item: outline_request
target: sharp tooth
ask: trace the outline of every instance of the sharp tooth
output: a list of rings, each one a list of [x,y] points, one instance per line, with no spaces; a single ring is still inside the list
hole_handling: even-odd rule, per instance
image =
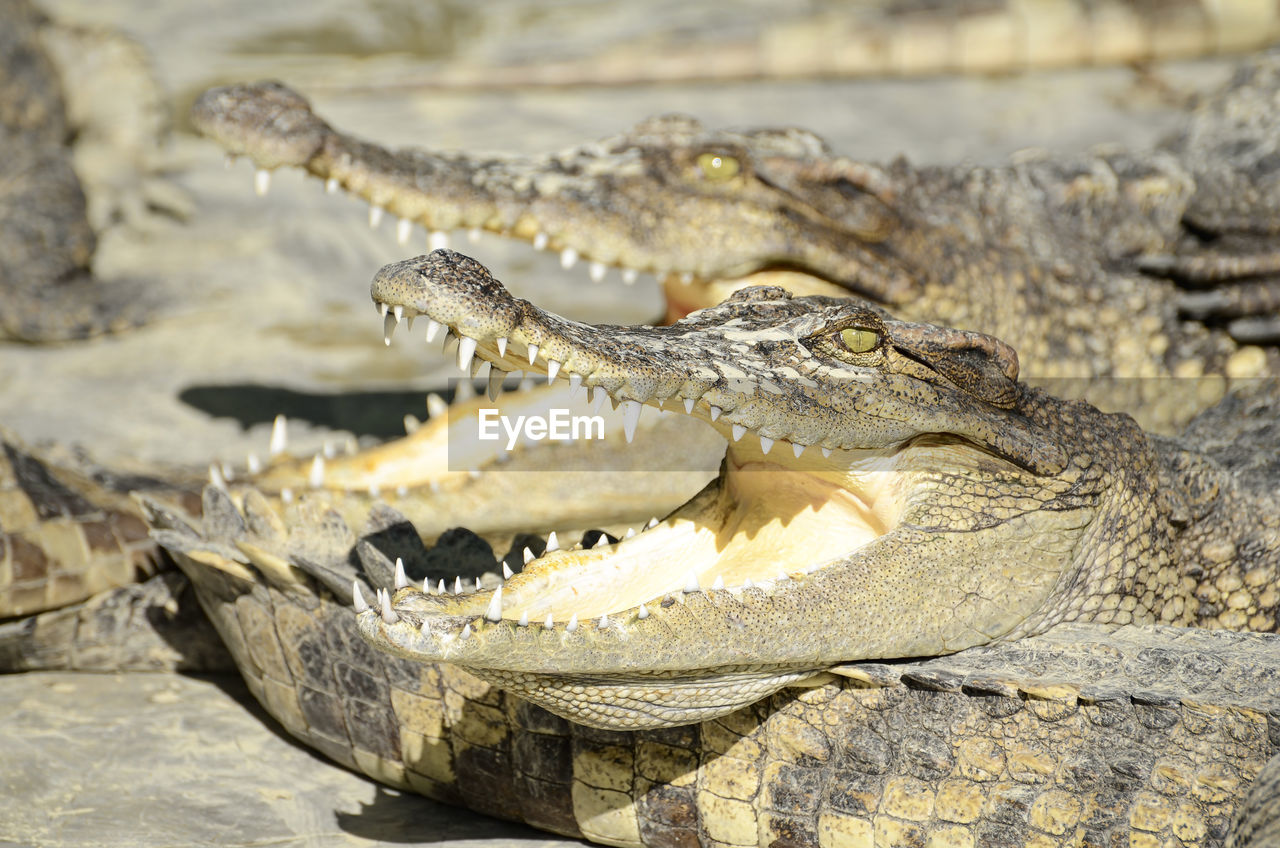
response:
[[[607,546],[609,544],[608,537],[602,533],[598,538],[596,542],[593,546],[593,548],[598,548]]]
[[[824,458],[829,458],[832,452],[831,449],[822,446],[821,451]]]
[[[691,414],[697,401],[693,398],[685,398],[683,402],[684,407],[687,414]]]
[[[384,344],[389,347],[391,339],[398,322],[392,314],[388,314],[384,319]]]
[[[654,527],[656,527],[659,522],[658,518],[655,516],[649,520],[644,529],[651,529]]]
[[[460,639],[465,641],[471,637],[472,633],[472,629],[469,621],[464,627],[460,634]]]
[[[316,454],[313,458],[308,477],[308,483],[310,487],[314,489],[323,487],[325,475],[325,461],[322,454]]]
[[[591,405],[593,414],[598,414],[601,410],[604,402],[607,397],[607,393],[602,386],[595,386],[591,391]]]
[[[404,311],[404,306],[398,304],[391,310],[397,324],[403,319]]]
[[[603,629],[607,628],[610,624],[607,614],[602,614],[599,619],[597,625],[598,629]]]
[[[389,593],[383,593],[381,597],[381,616],[384,622],[388,624],[393,624],[399,621],[399,615],[391,608]]]
[[[415,416],[411,414],[406,414],[403,419],[404,428],[406,435],[411,435],[417,431],[420,428],[421,424],[420,420]]]
[[[560,546],[555,531],[551,531],[548,536],[546,543],[545,552],[551,552],[559,550]]]
[[[430,251],[448,249],[450,245],[450,238],[448,232],[438,231],[431,231],[428,238],[428,246]]]
[[[721,415],[722,411],[719,407],[715,406],[709,406],[710,420],[714,422]]]
[[[686,583],[683,589],[684,594],[693,593],[700,591],[700,587],[696,573],[691,569],[686,576]]]
[[[800,458],[804,452],[805,446],[798,443],[793,443],[792,447],[793,449],[793,453],[795,458]]]
[[[485,614],[485,618],[496,623],[501,620],[501,608],[502,588],[500,585],[494,592]]]
[[[575,612],[571,617],[566,627],[566,632],[575,632],[578,628],[578,618]]]
[[[631,443],[634,438],[642,406],[639,402],[632,400],[627,400],[622,403],[624,418],[624,435],[627,443]]]
[[[742,425],[738,424],[734,424],[732,427],[732,438],[735,442],[741,439],[747,429]]]
[[[490,364],[483,359],[478,357],[473,357],[468,367],[470,377],[475,378],[482,369]],[[489,372],[486,372],[486,381],[488,374]],[[489,371],[493,370],[490,365]]]
[[[690,285],[693,281],[693,274],[690,272],[683,272],[680,276],[680,283],[685,286]]]
[[[575,373],[569,373],[569,394],[571,398],[575,396],[581,387],[583,380],[582,375]]]
[[[548,613],[544,622],[544,629],[550,630],[554,628],[554,621],[552,613]]]
[[[261,470],[261,461],[255,453],[249,453],[247,457],[247,471],[251,474],[258,474]]]
[[[578,262],[578,253],[574,248],[566,247],[560,252],[560,263],[563,269],[570,269]]]
[[[527,546],[523,548],[522,555],[523,564],[527,564],[532,561],[535,557],[531,549]]]
[[[498,337],[495,344],[500,357],[505,357],[508,344],[508,338],[504,336],[505,337]]]
[[[271,176],[270,171],[263,169],[256,169],[254,176],[254,186],[255,194],[260,197],[264,196],[269,192]]]
[[[413,328],[416,317],[416,314],[412,314],[408,316],[406,326],[406,332],[411,333]]]
[[[339,182],[337,178],[333,177],[329,177],[325,182],[325,191],[329,194],[333,194],[337,192],[339,188]]]
[[[403,499],[407,497],[408,493],[408,486],[403,484],[396,486],[395,493],[398,498]]]
[[[762,436],[760,436],[761,449],[763,454],[768,454],[775,442],[775,440]]]
[[[598,283],[602,281],[606,275],[607,267],[604,263],[594,261],[589,264],[588,274],[592,282]]]
[[[712,586],[712,590],[716,591],[720,591],[724,590],[725,586],[724,580],[719,574],[713,582]]]
[[[430,419],[446,413],[448,409],[448,403],[438,394],[433,392],[428,394],[426,400],[427,413]]]
[[[476,339],[466,336],[461,336],[457,352],[457,365],[461,370],[466,371],[470,369],[476,349],[477,343]]]
[[[476,393],[475,388],[469,380],[459,380],[456,384],[453,403],[463,403],[469,401],[475,397]]]
[[[528,360],[531,365],[535,365],[539,350],[539,346],[536,344],[528,344],[527,353]]]
[[[474,227],[467,230],[467,239],[472,244],[476,244],[480,241],[482,233],[481,228]]]
[[[369,606],[364,598],[358,581],[353,581],[352,585],[353,589],[353,605],[356,613],[359,614],[368,610]]]
[[[326,440],[323,444],[321,452],[326,460],[331,459],[336,455],[337,451],[336,444],[330,440]]]
[[[787,574],[780,571],[775,578],[776,581],[787,581],[789,578]]]
[[[455,576],[455,579],[453,587],[453,594],[456,596],[462,594],[462,590],[463,592],[460,576]]]
[[[437,594],[444,595],[447,591],[447,587],[444,579],[442,578],[438,581],[437,591],[436,589]]]
[[[623,538],[628,539],[634,537],[636,534],[634,528],[628,528]]]
[[[402,558],[397,557],[395,564],[394,586],[398,590],[408,587],[409,583],[406,575]]]
[[[504,560],[502,563],[502,571],[504,580],[508,580],[515,575],[514,573]]]
[[[375,310],[378,312],[379,316],[385,319],[390,309],[388,305],[384,302],[375,302]]]
[[[210,464],[208,468],[208,475],[210,484],[225,491],[228,487],[221,471],[216,464]]]
[[[286,417],[282,414],[278,414],[274,419],[269,442],[268,452],[270,457],[276,456],[285,452],[287,448],[287,422]]]
[[[353,436],[349,435],[345,439],[343,445],[344,453],[349,456],[353,455],[358,452],[359,448],[357,440]]]
[[[482,590],[481,578],[477,577],[475,579],[475,587],[474,591],[478,592]]]
[[[621,273],[622,281],[627,285],[633,285],[636,281],[638,277],[638,270],[631,268],[624,268]]]
[[[396,235],[397,243],[402,246],[407,244],[412,233],[412,220],[402,217],[397,220]]]
[[[650,615],[645,604],[641,604],[637,614],[637,618],[642,620],[647,618]]]
[[[526,627],[529,625],[529,621],[527,611],[521,613],[521,615],[517,623],[518,627]]]
[[[490,400],[496,400],[501,391],[502,385],[505,377],[505,373],[496,367],[491,366],[487,382],[487,395]]]
[[[287,504],[293,502],[293,490],[289,487],[285,487],[281,489],[280,496],[283,503]]]
[[[431,343],[442,328],[442,324],[434,319],[428,319],[425,337],[426,343]]]
[[[749,577],[744,579],[742,586],[742,588],[747,589],[754,588],[755,584]]]
[[[546,249],[549,239],[548,235],[544,232],[539,232],[534,236],[532,244],[535,250],[541,251]]]
[[[383,209],[375,205],[371,205],[369,210],[368,223],[370,228],[377,228],[383,216]]]

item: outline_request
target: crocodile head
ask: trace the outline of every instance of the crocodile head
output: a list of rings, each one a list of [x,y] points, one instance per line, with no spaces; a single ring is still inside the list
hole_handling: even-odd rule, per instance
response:
[[[491,231],[559,252],[565,266],[581,260],[591,263],[593,277],[616,265],[630,282],[638,271],[665,276],[673,310],[705,301],[704,284],[782,270],[803,292],[853,292],[886,304],[899,304],[916,292],[916,282],[884,241],[899,223],[893,210],[888,178],[873,166],[831,156],[821,138],[802,130],[717,131],[683,115],[648,119],[627,132],[550,156],[522,157],[435,152],[430,150],[394,151],[337,132],[313,112],[307,100],[282,84],[266,82],[211,89],[199,98],[191,111],[194,125],[234,155],[248,155],[261,170],[297,166],[405,221],[417,223],[433,232],[433,244],[454,228]]]
[[[559,318],[509,294],[479,263],[454,253],[439,251],[382,268],[373,284],[373,299],[389,309],[449,325],[498,368],[548,370],[604,391],[632,415],[643,404],[661,405],[706,420],[730,441],[720,475],[697,496],[649,529],[616,543],[543,555],[496,591],[455,598],[403,587],[360,615],[360,630],[373,644],[404,656],[453,662],[578,721],[619,728],[698,720],[733,709],[846,660],[938,654],[1039,631],[1062,619],[1136,620],[1154,615],[1154,606],[1118,608],[1090,594],[1110,560],[1167,562],[1144,501],[1118,486],[1106,451],[1129,450],[1141,461],[1143,447],[1125,447],[1125,420],[1046,397],[1018,383],[1016,353],[989,336],[894,320],[878,307],[848,299],[793,296],[780,288],[752,287],[666,328],[591,326]]]

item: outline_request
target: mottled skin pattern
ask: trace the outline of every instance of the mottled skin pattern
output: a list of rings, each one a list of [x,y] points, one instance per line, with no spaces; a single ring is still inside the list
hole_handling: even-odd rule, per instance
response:
[[[832,154],[820,139],[802,130],[712,131],[685,117],[656,118],[618,136],[546,157],[491,156],[421,150],[391,151],[334,130],[312,112],[305,98],[276,83],[241,85],[207,91],[193,107],[193,123],[232,153],[248,155],[262,169],[297,166],[401,218],[441,234],[454,228],[480,228],[522,239],[581,261],[666,275],[673,314],[718,302],[742,275],[786,270],[776,281],[800,293],[854,293],[895,309],[906,320],[935,320],[996,335],[1016,347],[1028,377],[1257,375],[1276,372],[1275,351],[1251,346],[1277,339],[1276,151],[1280,54],[1272,51],[1246,63],[1231,83],[1189,115],[1187,128],[1161,150],[1029,157],[999,168],[877,166]],[[1183,294],[1175,281],[1211,289]]]
[[[149,518],[192,582],[257,699],[293,736],[336,761],[388,784],[560,834],[616,845],[681,846],[777,845],[1110,846],[1115,844],[1213,846],[1276,818],[1276,794],[1265,785],[1240,807],[1255,774],[1274,781],[1280,744],[1280,667],[1275,635],[1132,626],[1063,625],[1042,636],[926,661],[854,664],[806,689],[781,691],[742,710],[694,725],[639,731],[604,731],[566,721],[446,663],[418,663],[371,650],[358,635],[350,610],[350,584],[380,585],[391,557],[402,557],[412,574],[431,553],[415,538],[387,534],[400,519],[384,510],[355,534],[318,494],[279,513],[251,491],[209,490],[201,524],[153,505]]]
[[[1081,402],[1063,402],[1017,382],[1017,354],[992,336],[898,321],[862,301],[822,297],[796,298],[779,288],[751,288],[666,328],[595,326],[568,321],[511,296],[479,263],[455,253],[440,251],[382,268],[372,286],[374,301],[447,325],[495,367],[556,371],[633,409],[662,403],[713,423],[731,442],[719,480],[653,528],[608,547],[543,555],[497,591],[455,597],[405,588],[359,617],[363,634],[377,646],[413,658],[452,661],[575,720],[610,728],[648,727],[715,717],[829,665],[855,659],[928,655],[1037,634],[1061,622],[1154,623],[1275,630],[1280,559],[1280,512],[1271,475],[1240,475],[1190,443],[1147,438],[1127,416],[1104,414]],[[1264,420],[1274,420],[1279,399],[1272,383],[1254,400]]]

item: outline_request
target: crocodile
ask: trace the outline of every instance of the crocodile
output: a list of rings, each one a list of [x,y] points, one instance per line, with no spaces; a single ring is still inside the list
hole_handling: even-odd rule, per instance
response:
[[[332,129],[297,92],[277,83],[243,84],[209,90],[192,107],[192,124],[231,153],[253,159],[262,186],[276,167],[297,167],[370,203],[372,222],[385,212],[399,218],[398,234],[406,241],[415,222],[429,229],[431,247],[448,246],[450,230],[491,231],[560,253],[564,266],[586,261],[594,280],[616,266],[628,282],[643,270],[664,277],[671,318],[722,299],[731,289],[749,283],[779,283],[801,294],[853,294],[874,300],[910,320],[933,320],[998,336],[1017,348],[1029,378],[1254,376],[1277,372],[1276,196],[1274,166],[1280,53],[1272,50],[1244,63],[1231,82],[1192,111],[1182,132],[1154,151],[1103,150],[1087,155],[1028,155],[1005,167],[914,167],[902,160],[882,166],[832,154],[820,138],[801,130],[715,131],[681,115],[651,119],[619,135],[548,156],[526,157],[388,149]]]

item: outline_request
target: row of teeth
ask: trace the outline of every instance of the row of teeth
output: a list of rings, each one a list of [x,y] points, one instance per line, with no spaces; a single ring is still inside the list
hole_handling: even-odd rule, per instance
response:
[[[478,340],[462,334],[450,325],[445,335],[445,351],[456,337],[458,344],[456,358],[457,365],[464,372],[474,378],[485,364],[490,366],[488,377],[490,398],[496,398],[496,387],[501,385],[507,373],[496,364],[477,357]],[[590,387],[593,410],[598,413],[606,398],[622,409],[624,417],[624,435],[628,443],[632,442],[644,403],[634,399],[616,400],[601,386]],[[378,300],[374,305],[383,319],[384,343],[389,346],[396,328],[405,320],[410,331],[418,314],[407,312],[403,305],[390,306]],[[562,373],[570,383],[571,397],[581,390],[585,391],[583,375],[570,371],[562,371],[560,362],[546,358],[546,382],[551,385]],[[445,325],[428,317],[425,336],[427,343],[433,342]],[[731,439],[737,443],[749,430],[743,425],[734,423],[731,427]],[[752,432],[760,438],[761,451],[767,455],[777,440]],[[537,344],[529,344],[527,350],[527,357],[531,366],[535,365],[540,351]],[[508,337],[499,337],[494,342],[500,356],[505,357],[509,342]],[[686,414],[693,414],[698,398],[686,397],[682,399]],[[716,406],[708,404],[708,414],[711,421],[716,421],[724,410]],[[794,457],[800,458],[808,446],[791,442]],[[831,456],[831,448],[819,447],[824,458]],[[657,398],[656,402],[660,408],[671,398]]]
[[[773,584],[792,579],[781,571],[773,580],[758,584],[747,577],[739,587],[728,588],[721,577],[717,577],[710,588],[712,592],[727,592],[735,593],[755,588],[767,591]],[[391,605],[392,591],[377,588],[375,602],[383,622],[390,625],[400,622],[400,618]],[[502,622],[502,598],[503,588],[500,584],[494,591],[484,615],[485,620],[495,623]],[[696,573],[690,570],[686,578],[685,584],[667,596],[674,599],[704,591],[700,585]],[[413,587],[406,575],[402,559],[397,558],[395,566],[395,591]],[[357,581],[353,581],[353,606],[357,615],[370,609]],[[447,594],[445,581],[440,579],[437,591],[431,590],[429,578],[422,589],[424,594]],[[615,623],[604,613],[596,621],[597,629],[607,629]],[[574,613],[565,625],[566,632],[575,632],[579,627],[578,615]],[[544,630],[552,630],[557,626],[553,613],[548,613],[543,623]],[[465,594],[460,577],[455,577],[452,595]],[[647,605],[642,604],[637,608],[636,619],[643,620],[649,616]],[[525,611],[515,623],[520,627],[530,627],[529,615]],[[555,551],[555,532],[549,534],[547,552]],[[468,622],[461,632],[461,638],[466,639],[473,635]],[[524,549],[524,561],[526,565],[535,558],[529,548]],[[515,575],[504,562],[502,566],[505,581]],[[594,547],[599,548],[609,544],[603,534]],[[656,517],[646,526],[647,530],[657,523]],[[476,577],[476,591],[481,590],[481,581]],[[429,625],[424,622],[423,627],[424,633]],[[634,534],[629,531],[627,538]]]
[[[449,248],[451,241],[450,233],[440,230],[427,230],[427,244],[430,251]],[[258,167],[253,176],[255,194],[262,198],[269,192],[272,171]],[[401,246],[407,245],[412,237],[414,223],[410,218],[397,218],[396,227],[396,241]],[[599,283],[605,279],[610,266],[603,262],[593,260],[587,262],[588,276],[592,282]],[[561,267],[567,270],[577,265],[581,257],[576,249],[567,246],[558,253]],[[377,229],[385,215],[385,211],[381,206],[370,205],[368,219],[370,228]],[[620,272],[622,282],[629,286],[636,283],[640,273],[636,268],[621,267]],[[538,232],[532,240],[532,246],[539,251],[548,250],[550,236],[544,232]],[[484,231],[476,226],[466,230],[466,238],[472,244],[478,243]],[[325,191],[329,194],[336,194],[341,186],[337,178],[331,177],[325,180]],[[683,285],[691,285],[695,276],[689,272],[679,273],[678,278]],[[229,168],[234,161],[234,156],[228,154],[226,161]]]

